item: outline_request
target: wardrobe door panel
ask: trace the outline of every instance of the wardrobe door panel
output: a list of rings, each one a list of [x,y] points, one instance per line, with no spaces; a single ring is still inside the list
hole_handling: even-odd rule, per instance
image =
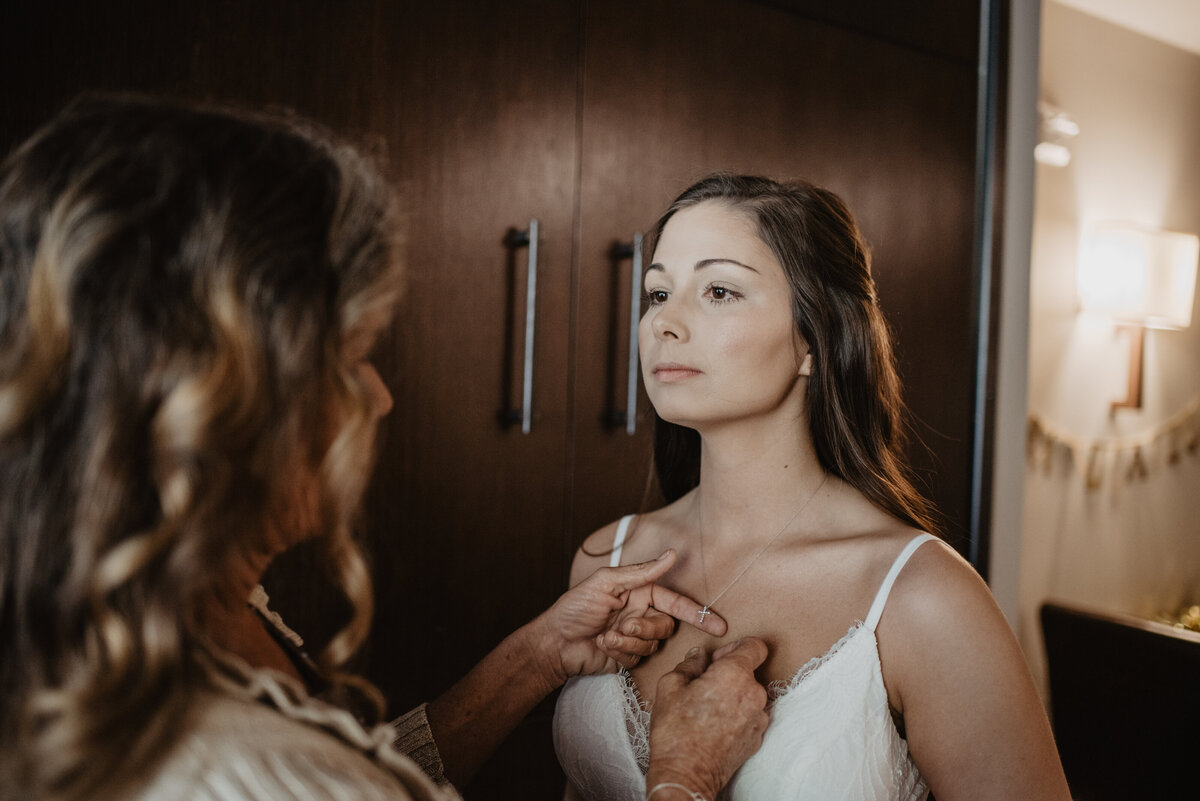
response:
[[[673,197],[695,179],[715,169],[805,178],[837,190],[853,208],[873,249],[881,303],[895,332],[905,390],[928,448],[913,446],[912,457],[955,533],[964,529],[968,505],[974,356],[972,267],[975,68],[763,5],[707,1],[656,0],[652,2],[609,1],[588,3],[582,144],[581,233],[577,322],[572,517],[575,542],[600,525],[639,506],[650,445],[648,417],[635,438],[600,422],[597,412],[613,404],[612,373],[586,367],[609,364],[623,342],[612,326],[612,310],[625,302],[608,251],[614,238],[648,228]]]
[[[979,4],[957,0],[924,0],[918,3],[898,3],[893,0],[845,0],[833,4],[825,0],[755,0],[765,5],[788,8],[798,13],[870,35],[876,38],[906,45],[912,49],[933,52],[967,65],[975,64],[978,41],[976,34],[979,16]]]
[[[408,270],[406,295],[394,334],[379,354],[396,402],[386,428],[368,509],[378,600],[368,668],[399,711],[442,692],[509,633],[550,605],[562,589],[567,564],[563,548],[570,286],[577,153],[576,134],[579,21],[574,4],[527,1],[515,4],[409,3],[383,9],[379,21],[388,34],[395,83],[373,100],[379,129],[392,132],[391,165],[405,200],[404,255]],[[550,745],[549,719],[544,707],[527,720],[465,793],[472,798],[554,797],[562,782]],[[507,416],[522,406],[530,248],[512,243],[511,231],[525,228],[538,219],[537,266],[529,433]]]

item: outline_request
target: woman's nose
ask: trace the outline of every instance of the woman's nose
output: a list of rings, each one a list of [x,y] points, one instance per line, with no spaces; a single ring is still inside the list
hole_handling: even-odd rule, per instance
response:
[[[377,416],[382,417],[390,411],[393,405],[393,397],[374,366],[367,361],[359,365],[359,376],[367,396],[370,407]]]
[[[669,301],[658,308],[651,322],[653,332],[658,339],[667,339],[682,340],[687,338],[688,332],[682,311],[677,304]]]

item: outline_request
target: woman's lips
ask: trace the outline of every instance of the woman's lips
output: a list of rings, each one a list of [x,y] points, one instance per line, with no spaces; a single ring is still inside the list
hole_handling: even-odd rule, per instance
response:
[[[686,365],[673,363],[664,363],[656,366],[653,370],[653,374],[658,381],[666,383],[670,383],[684,380],[701,374],[700,370]]]

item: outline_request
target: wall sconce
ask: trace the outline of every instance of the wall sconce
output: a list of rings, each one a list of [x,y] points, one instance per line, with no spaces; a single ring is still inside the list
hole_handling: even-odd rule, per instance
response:
[[[1084,236],[1078,265],[1077,284],[1080,303],[1084,311],[1103,315],[1117,321],[1118,328],[1130,331],[1131,340],[1127,395],[1125,399],[1112,402],[1110,411],[1114,414],[1117,408],[1141,408],[1143,359],[1145,328],[1180,330],[1190,326],[1200,250],[1200,239],[1195,235],[1153,230],[1125,225],[1104,224],[1092,227]]]
[[[1040,163],[1055,167],[1065,167],[1071,162],[1070,142],[1081,132],[1078,124],[1064,111],[1044,102],[1039,102],[1038,107],[1039,120],[1038,135],[1038,142],[1034,150],[1035,159]]]

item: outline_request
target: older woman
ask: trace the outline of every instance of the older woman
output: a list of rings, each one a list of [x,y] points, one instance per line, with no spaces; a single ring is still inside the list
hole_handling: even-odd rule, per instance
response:
[[[568,677],[633,665],[699,605],[653,583],[675,562],[673,552],[636,566],[599,571],[510,638],[445,696],[392,725],[364,725],[352,709],[382,708],[370,684],[338,670],[368,633],[370,593],[367,571],[351,534],[368,474],[376,423],[392,401],[367,355],[394,312],[399,276],[389,243],[392,207],[386,188],[355,152],[297,120],[267,119],[138,99],[104,98],[76,102],[14,153],[0,170],[0,782],[0,799],[173,798],[249,799],[454,797],[426,774],[462,780],[533,705]],[[695,786],[711,795],[756,746],[765,727],[764,694],[751,673],[766,656],[762,642],[751,639],[715,656],[709,671],[703,652],[692,653],[660,688],[671,714],[657,727],[652,777],[661,799]],[[312,669],[290,650],[249,600],[273,556],[316,535],[356,613]],[[340,707],[311,697],[317,683],[359,702]],[[702,629],[720,636],[726,624],[713,618]],[[398,740],[427,770],[396,748]]]

